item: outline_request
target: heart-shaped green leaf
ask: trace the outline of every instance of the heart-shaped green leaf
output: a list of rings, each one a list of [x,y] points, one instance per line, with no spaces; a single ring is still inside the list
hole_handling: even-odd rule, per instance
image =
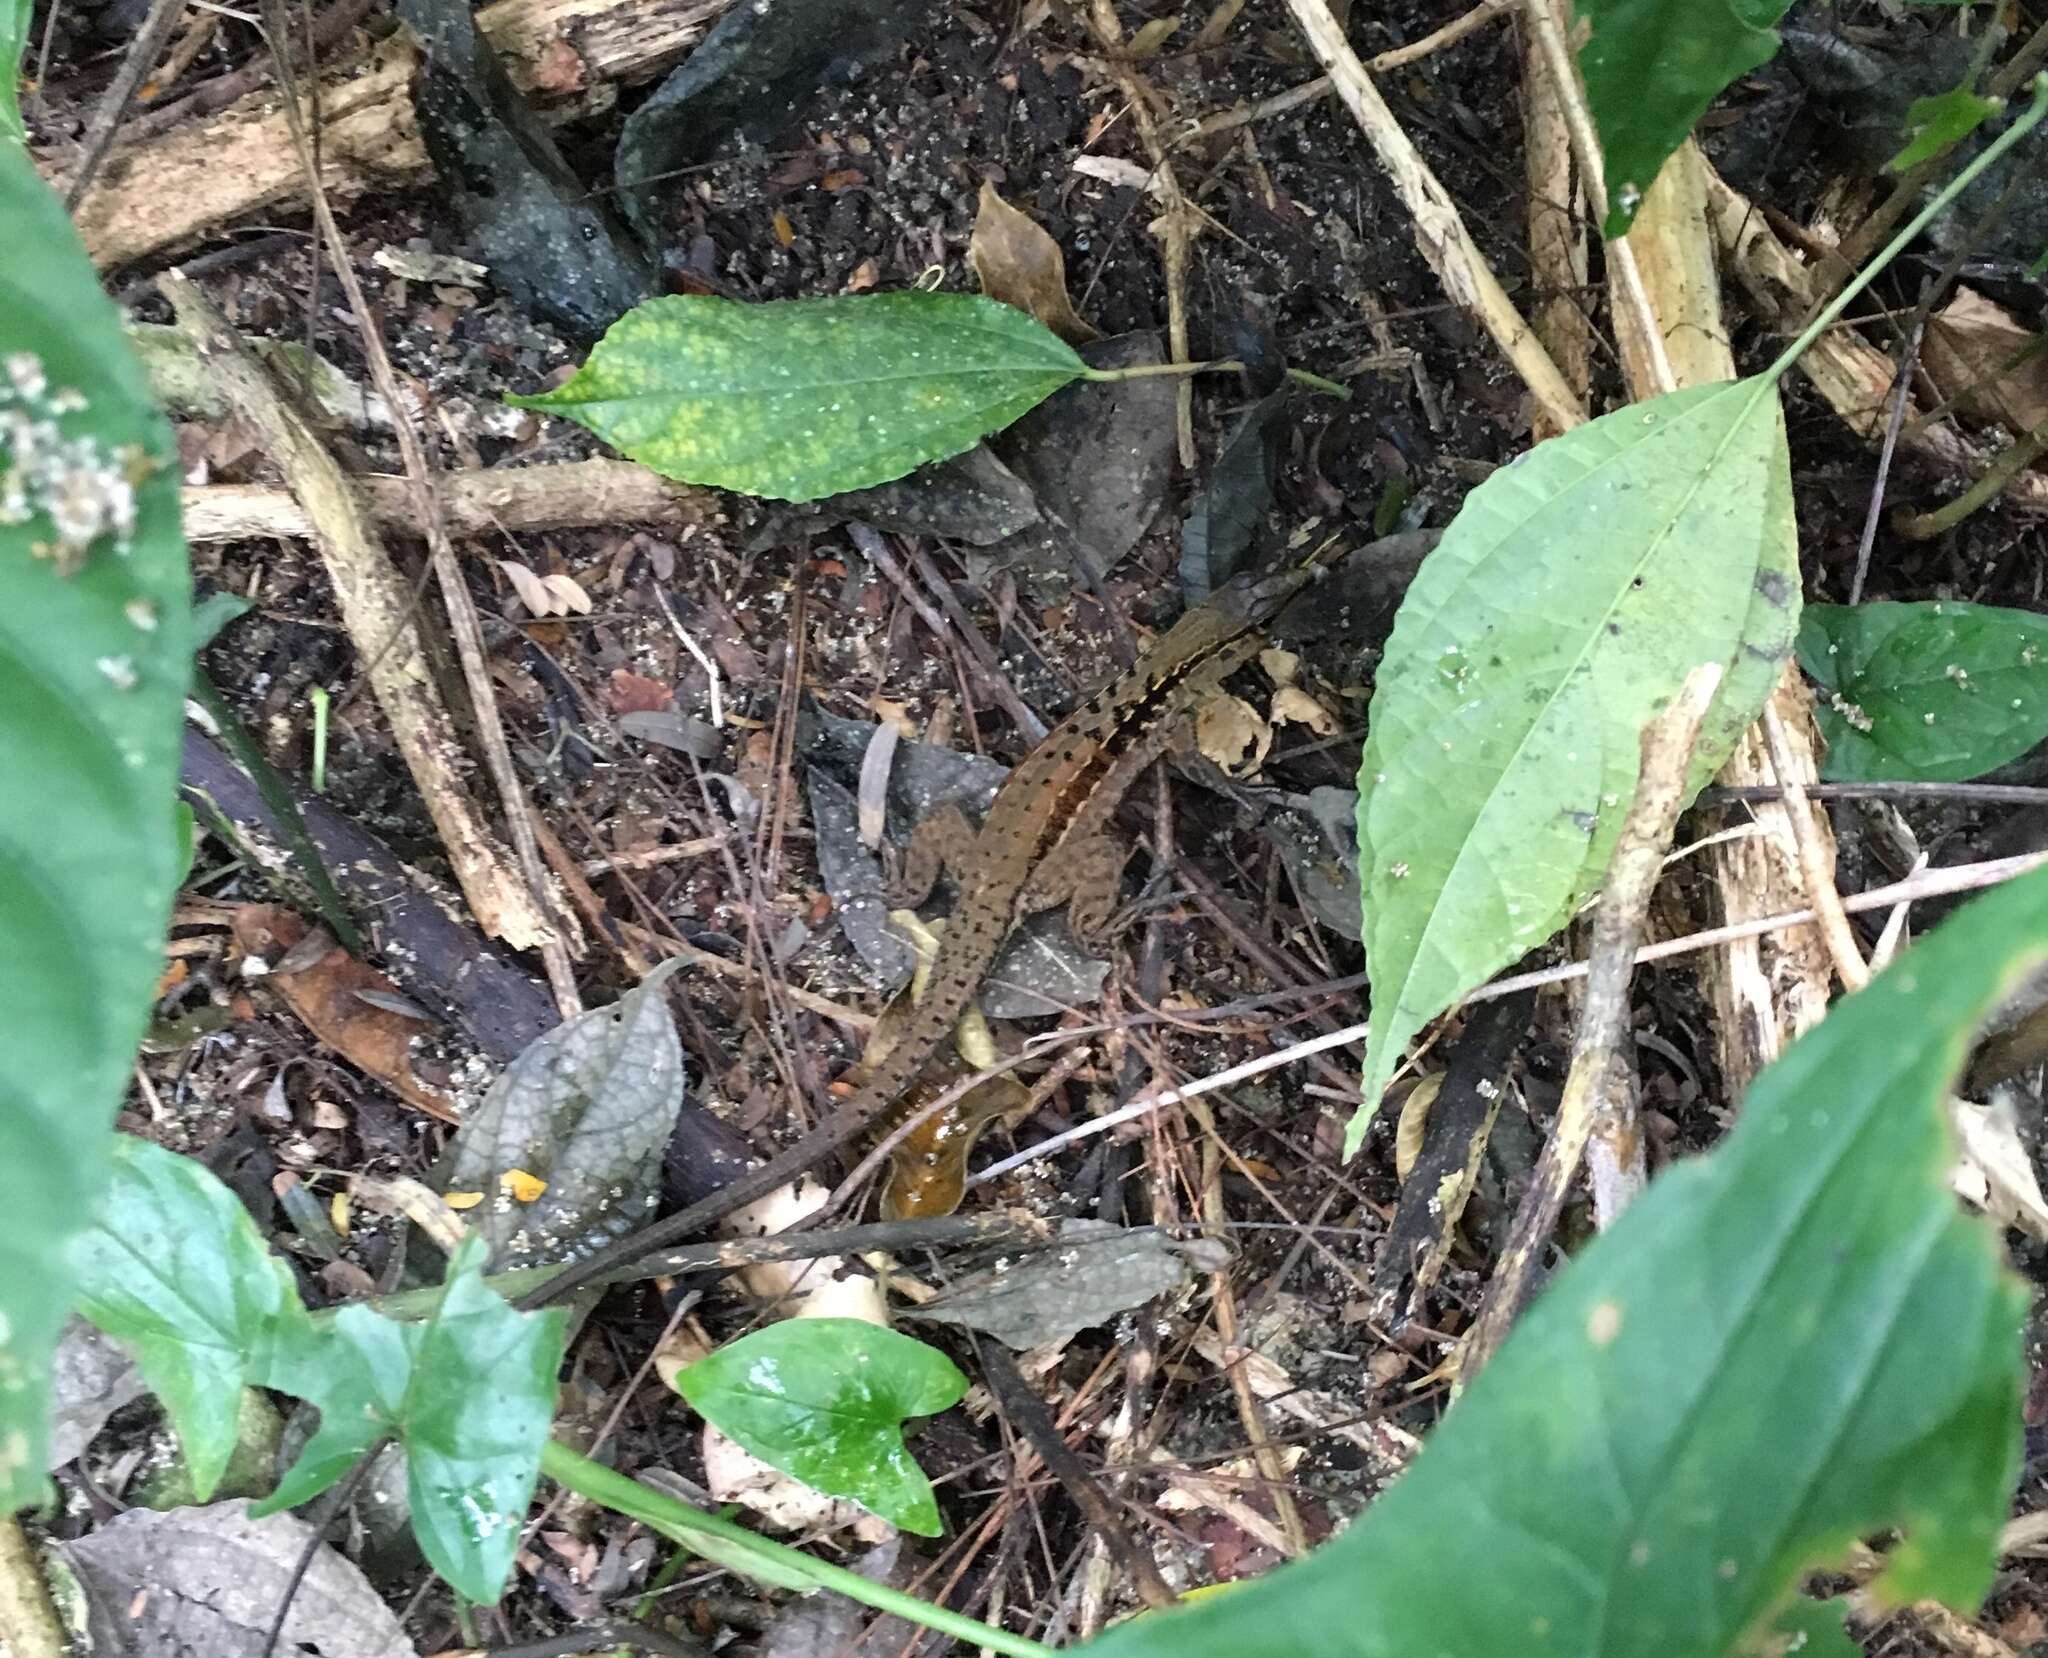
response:
[[[782,1321],[734,1341],[680,1372],[676,1385],[686,1400],[709,1422],[759,1459],[828,1495],[851,1499],[907,1531],[937,1536],[942,1525],[931,1486],[903,1443],[903,1420],[946,1410],[963,1395],[967,1383],[955,1365],[935,1348],[861,1319],[803,1318]]]
[[[1815,707],[1827,748],[1822,776],[1837,781],[1908,780],[1951,782],[1977,777],[2026,753],[2048,735],[2048,618],[2032,612],[1952,601],[1808,606],[1799,635],[1800,664],[1824,693]]]

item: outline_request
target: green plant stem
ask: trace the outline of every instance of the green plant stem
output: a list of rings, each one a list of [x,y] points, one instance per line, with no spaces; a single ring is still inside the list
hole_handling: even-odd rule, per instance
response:
[[[1893,518],[1894,531],[1910,539],[1927,539],[1950,529],[1997,497],[2023,471],[2048,449],[2048,421],[2044,421],[2001,452],[1965,492],[1938,509],[1923,513],[1903,513]]]
[[[324,687],[314,686],[310,693],[314,725],[311,784],[314,794],[325,794],[325,784],[330,698]]]
[[[585,1457],[552,1439],[542,1450],[541,1471],[570,1490],[643,1523],[663,1535],[686,1546],[707,1538],[717,1545],[716,1558],[730,1562],[735,1550],[760,1558],[778,1582],[801,1576],[813,1587],[831,1589],[882,1612],[890,1613],[966,1643],[1017,1658],[1051,1658],[1052,1649],[1031,1639],[932,1604],[757,1535],[723,1517],[700,1511]]]
[[[255,784],[301,866],[323,921],[338,943],[352,955],[363,954],[362,937],[313,840],[285,782],[254,743],[204,671],[195,668],[192,684],[193,695],[215,724],[223,744]]]
[[[1114,369],[1085,368],[1082,378],[1103,383],[1163,376],[1181,376],[1207,372],[1243,372],[1246,364],[1234,358],[1198,362],[1143,364]],[[1290,367],[1285,372],[1288,378],[1317,391],[1348,401],[1351,395],[1349,388],[1337,382],[1301,369]]]
[[[2048,73],[2034,77],[2032,104],[1986,150],[1947,184],[1807,326],[1760,376],[1765,383],[1775,383],[1819,336],[1926,227],[1950,201],[2038,125],[2048,111]]]

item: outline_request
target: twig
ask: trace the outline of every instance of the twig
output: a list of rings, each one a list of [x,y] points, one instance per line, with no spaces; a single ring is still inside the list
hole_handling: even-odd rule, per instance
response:
[[[1294,1044],[1081,1123],[998,1162],[969,1179],[970,1189],[1050,1156],[1083,1139],[1111,1131],[1174,1104],[1222,1089],[1319,1054],[1366,1040],[1371,1026],[1359,1023]],[[1890,908],[1900,903],[1978,890],[2009,881],[2048,864],[2048,851],[1922,872],[1905,880],[1843,898],[1843,909],[1851,914]],[[1725,925],[1645,946],[1634,952],[1633,965],[1642,966],[1781,931],[1813,925],[1818,918],[1810,907]],[[1465,1005],[1586,977],[1590,964],[1575,962],[1500,978],[1468,994]],[[969,1077],[956,1085],[963,1093],[977,1081]],[[1025,1062],[1023,1055],[1005,1065]]]
[[[1848,598],[1849,605],[1861,603],[1890,470],[1910,394],[1912,379],[1936,291],[1936,284],[1929,279],[1901,348],[1890,399],[1890,406],[1862,532],[1859,540]]]
[[[1412,215],[1418,248],[1453,298],[1473,313],[1498,344],[1557,430],[1567,430],[1586,420],[1585,408],[1499,284],[1473,240],[1449,194],[1420,157],[1370,79],[1323,0],[1287,0],[1292,13]]]
[[[431,484],[451,534],[462,536],[629,523],[702,524],[714,519],[719,509],[708,492],[672,482],[635,463],[606,459],[437,473]],[[309,516],[289,491],[254,485],[187,486],[182,493],[185,534],[192,544],[271,538],[308,539],[314,532]],[[357,474],[346,480],[371,517],[386,529],[414,534],[419,523],[410,481],[403,477]]]
[[[1613,1109],[1613,1066],[1629,1031],[1629,992],[1635,956],[1666,847],[1684,800],[1688,766],[1699,726],[1722,676],[1719,665],[1710,664],[1692,670],[1677,696],[1642,733],[1639,781],[1606,876],[1594,922],[1592,954],[1572,1061],[1555,1123],[1478,1314],[1462,1348],[1461,1385],[1469,1383],[1496,1351],[1523,1303],[1599,1113]]]
[[[1537,72],[1541,45],[1532,39],[1525,41],[1524,166],[1528,183],[1528,239],[1532,280],[1551,296],[1539,302],[1531,320],[1536,332],[1576,395],[1583,401],[1590,391],[1593,329],[1577,297],[1588,275],[1587,242],[1582,216],[1583,193],[1574,174],[1571,144],[1555,75]],[[1538,410],[1531,437],[1537,440],[1556,435]]]
[[[723,726],[721,674],[715,662],[682,624],[675,612],[663,584],[656,582],[654,589],[659,605],[677,638],[708,678],[709,721],[715,729]]]
[[[1511,12],[1518,0],[1485,0],[1415,42],[1384,51],[1365,61],[1364,66],[1370,73],[1382,73],[1419,61],[1464,38],[1495,18]],[[1221,112],[1197,122],[1180,142],[1185,143],[1220,132],[1232,130],[1319,100],[1333,89],[1332,77],[1325,75],[1244,108]]]
[[[83,153],[65,189],[64,201],[67,212],[75,208],[111,148],[122,121],[145,78],[156,67],[185,8],[185,0],[154,0],[132,41],[116,75],[98,103],[83,143]]]
[[[1092,1472],[1068,1446],[1043,1401],[1026,1382],[1013,1361],[993,1340],[976,1342],[984,1378],[999,1405],[1072,1498],[1093,1533],[1102,1539],[1123,1567],[1139,1599],[1148,1607],[1158,1611],[1177,1605],[1177,1597],[1163,1579],[1153,1554],[1130,1534]]]
[[[1967,804],[2015,804],[2032,805],[2048,803],[2048,787],[1977,783],[1877,782],[1805,784],[1805,792],[1810,800],[1855,799],[1951,800]],[[1715,787],[1703,791],[1696,804],[1703,807],[1738,802],[1768,802],[1783,799],[1783,790],[1777,786]]]
[[[173,271],[159,280],[180,321],[241,413],[256,427],[315,527],[314,541],[330,574],[345,627],[369,659],[368,677],[450,858],[453,871],[481,926],[517,947],[531,946],[547,930],[468,796],[454,762],[460,751],[453,722],[429,675],[408,591],[323,443],[281,395],[271,378],[197,288]],[[372,641],[391,641],[394,647],[372,650]]]
[[[1791,826],[1806,894],[1820,921],[1820,929],[1841,980],[1851,992],[1865,987],[1870,975],[1834,884],[1833,860],[1799,777],[1799,767],[1783,724],[1775,708],[1766,704],[1759,717],[1770,760],[1783,792],[1783,803]]]
[[[379,327],[355,272],[348,245],[333,214],[301,109],[296,82],[285,51],[289,33],[282,0],[264,0],[263,11],[292,139],[302,165],[314,215],[357,326],[375,386],[394,416],[394,431],[470,698],[478,748],[497,790],[525,889],[514,896],[486,895],[490,910],[516,928],[517,938],[500,930],[485,912],[478,917],[488,931],[520,947],[537,948],[564,1019],[583,1011],[569,945],[576,935],[574,919],[553,902],[523,786],[510,755],[486,658],[481,623],[432,487],[431,470],[401,390]],[[473,904],[477,895],[464,886]]]
[[[1550,73],[1588,198],[1597,219],[1604,221],[1608,208],[1603,156],[1557,13],[1557,0],[1524,0],[1523,14]],[[1648,381],[1658,394],[1668,393],[1679,387],[1665,348],[1664,327],[1651,305],[1627,235],[1605,243],[1605,255],[1618,292],[1632,315]]]

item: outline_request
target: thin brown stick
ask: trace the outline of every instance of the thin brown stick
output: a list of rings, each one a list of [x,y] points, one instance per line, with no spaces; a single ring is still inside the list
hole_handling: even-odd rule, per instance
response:
[[[153,0],[141,26],[133,38],[114,79],[96,107],[83,144],[82,155],[65,189],[64,202],[67,211],[74,209],[101,166],[142,83],[160,61],[185,8],[185,0]]]
[[[556,1002],[565,1019],[582,1012],[570,945],[580,943],[572,913],[554,901],[522,782],[510,754],[487,662],[481,624],[432,485],[430,466],[413,421],[401,414],[408,408],[377,322],[355,272],[348,245],[333,214],[300,105],[296,83],[286,55],[289,30],[282,0],[264,0],[263,11],[291,134],[302,165],[316,223],[356,322],[375,386],[394,415],[394,431],[470,698],[477,743],[499,797],[526,892],[506,906],[515,911],[524,939],[507,942],[538,949]],[[488,931],[497,931],[479,914]]]
[[[1476,1319],[1462,1347],[1461,1384],[1469,1382],[1497,1350],[1524,1301],[1599,1112],[1614,1109],[1611,1066],[1629,1030],[1629,988],[1648,907],[1683,800],[1692,746],[1722,673],[1718,664],[1695,668],[1674,700],[1642,733],[1640,779],[1603,886],[1593,926],[1593,945],[1581,1019],[1557,1118]]]
[[[1767,704],[1760,716],[1760,724],[1794,836],[1800,869],[1809,903],[1819,917],[1820,929],[1843,985],[1851,991],[1862,989],[1871,977],[1835,886],[1832,849],[1826,842],[1800,779],[1800,767],[1777,709]]]
[[[1486,328],[1558,431],[1567,430],[1586,420],[1586,409],[1504,291],[1471,236],[1454,202],[1417,152],[1354,53],[1325,0],[1288,0],[1290,10],[1410,211],[1419,249],[1449,293]]]

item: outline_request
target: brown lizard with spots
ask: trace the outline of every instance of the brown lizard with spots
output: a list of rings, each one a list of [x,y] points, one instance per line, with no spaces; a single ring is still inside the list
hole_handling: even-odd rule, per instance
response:
[[[852,1097],[790,1147],[712,1196],[584,1258],[521,1300],[521,1306],[550,1301],[639,1258],[682,1241],[793,1179],[887,1120],[971,1003],[1013,927],[1025,916],[1064,903],[1077,936],[1095,936],[1110,915],[1123,858],[1106,834],[1112,815],[1131,784],[1167,748],[1180,722],[1264,645],[1264,624],[1328,564],[1332,546],[1307,564],[1268,578],[1233,582],[1184,616],[1139,660],[1062,720],[1002,782],[977,832],[954,805],[919,826],[905,870],[905,887],[929,889],[941,863],[953,873],[959,896],[944,931],[926,989],[894,1043]]]

